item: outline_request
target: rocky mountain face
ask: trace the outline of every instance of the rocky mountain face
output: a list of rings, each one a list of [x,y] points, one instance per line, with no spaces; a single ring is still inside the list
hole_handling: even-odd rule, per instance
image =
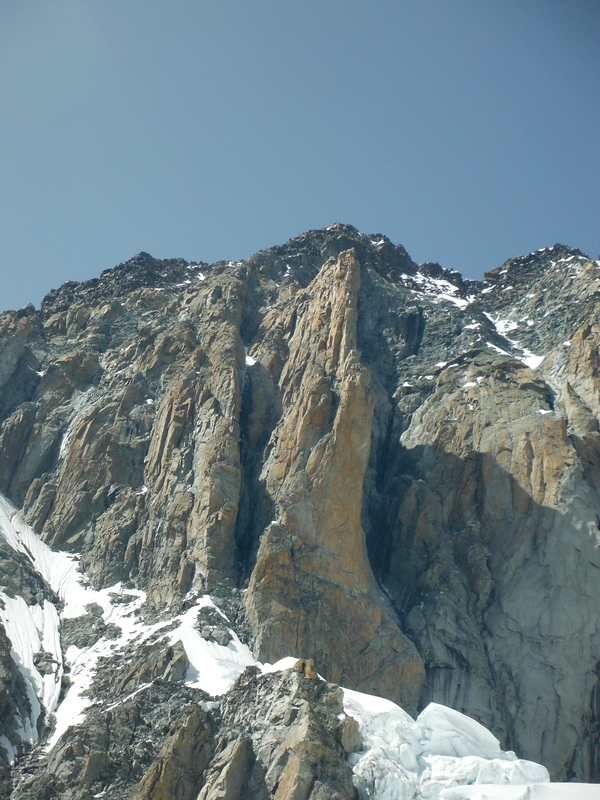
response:
[[[600,719],[598,685],[600,662],[600,358],[600,262],[560,245],[508,261],[476,283],[433,264],[418,265],[384,236],[365,236],[349,226],[333,225],[235,263],[189,264],[181,260],[159,261],[144,253],[84,284],[69,283],[45,297],[40,312],[31,307],[0,316],[0,489],[50,548],[81,555],[78,565],[98,599],[63,617],[55,645],[44,641],[23,670],[12,656],[7,609],[19,600],[34,622],[62,609],[56,567],[33,569],[31,548],[0,539],[0,589],[4,601],[0,642],[0,778],[6,798],[60,797],[208,798],[354,798],[348,754],[361,749],[360,736],[344,715],[337,684],[387,698],[414,714],[432,701],[462,711],[491,729],[505,748],[546,765],[557,779],[600,779]],[[301,672],[261,675],[251,665],[219,704],[185,685],[190,649],[163,637],[208,593],[219,609],[203,608],[195,627],[208,647],[234,648],[243,671],[242,645],[263,663],[291,655],[312,659],[327,683]],[[35,736],[23,728],[38,701],[25,677],[57,684],[54,709],[69,698],[69,658],[98,642],[108,642],[91,675],[87,715],[55,741],[42,764],[35,754],[7,766],[22,742],[53,737],[50,704],[38,708]],[[117,583],[111,608],[140,600],[139,611],[154,637],[116,652],[132,615],[108,623],[102,598]],[[119,779],[106,789],[107,771]]]
[[[337,719],[343,712],[341,688],[292,669],[263,676],[256,667],[249,667],[237,682],[218,713],[207,704],[208,695],[158,680],[148,690],[133,694],[117,705],[97,702],[83,725],[71,727],[41,767],[28,764],[22,768],[22,778],[14,796],[29,800],[42,797],[86,798],[100,794],[109,774],[113,779],[109,796],[145,800],[209,800],[251,797],[263,800],[301,796],[318,800],[336,800],[354,796],[351,770],[346,761],[348,752],[362,744],[353,718]],[[286,726],[272,723],[285,718]]]

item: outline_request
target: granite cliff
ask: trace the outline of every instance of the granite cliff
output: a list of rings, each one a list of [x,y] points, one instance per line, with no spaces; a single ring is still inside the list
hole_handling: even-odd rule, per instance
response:
[[[194,599],[210,594],[229,621],[208,610],[196,625],[206,642],[226,647],[233,633],[264,663],[292,654],[314,660],[327,685],[245,673],[234,692],[251,697],[257,720],[276,694],[292,697],[290,746],[258,722],[242,721],[231,698],[216,712],[181,682],[190,664],[182,647],[158,638],[127,650],[127,675],[107,651],[104,667],[112,685],[102,685],[99,665],[91,719],[50,752],[44,773],[31,761],[15,783],[8,768],[9,747],[18,750],[19,724],[35,704],[0,626],[0,741],[7,797],[88,797],[117,755],[109,725],[136,732],[143,704],[155,703],[160,720],[147,751],[131,757],[115,797],[239,797],[243,787],[260,797],[352,797],[354,790],[344,758],[361,744],[339,719],[342,705],[333,683],[388,698],[414,714],[432,701],[463,711],[492,730],[504,747],[547,766],[557,779],[600,779],[598,676],[600,669],[600,432],[600,262],[561,245],[509,260],[477,283],[432,263],[416,265],[402,246],[337,223],[257,254],[245,262],[189,263],[179,259],[159,261],[144,253],[84,284],[69,283],[45,297],[40,312],[32,306],[0,316],[0,489],[49,547],[80,555],[79,566],[96,593],[118,584],[124,594],[145,592],[141,611],[148,626],[186,615]],[[0,589],[9,602],[19,596],[28,608],[61,607],[51,580],[32,569],[28,554],[0,541]],[[112,631],[100,603],[62,621],[62,653],[85,642],[118,639],[124,624]],[[44,645],[37,654],[36,675],[51,675],[69,691],[65,665]],[[191,760],[197,765],[174,794],[173,775]],[[42,740],[53,731],[41,708],[36,736]]]

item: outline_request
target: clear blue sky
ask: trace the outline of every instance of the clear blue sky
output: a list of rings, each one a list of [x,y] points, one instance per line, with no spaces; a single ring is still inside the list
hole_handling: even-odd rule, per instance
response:
[[[403,244],[416,261],[434,260],[474,278],[512,256],[561,241],[598,257],[600,244],[600,0],[9,0],[0,3],[0,310],[40,301],[45,292],[65,281],[87,279],[144,249],[159,258],[181,256],[189,260],[241,259],[307,230],[340,221]]]

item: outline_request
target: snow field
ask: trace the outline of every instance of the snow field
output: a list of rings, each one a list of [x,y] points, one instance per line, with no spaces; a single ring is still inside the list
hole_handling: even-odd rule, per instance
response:
[[[0,617],[12,646],[11,654],[24,679],[31,710],[29,719],[22,719],[19,734],[23,741],[34,743],[38,740],[37,723],[43,707],[52,712],[56,708],[60,694],[63,667],[59,633],[59,619],[54,605],[45,600],[43,607],[39,605],[28,606],[22,597],[10,598],[4,593],[0,593],[3,605],[0,609]],[[41,674],[35,666],[34,655],[43,650],[51,655],[54,661],[53,670],[50,674]],[[10,753],[12,759],[15,753]]]

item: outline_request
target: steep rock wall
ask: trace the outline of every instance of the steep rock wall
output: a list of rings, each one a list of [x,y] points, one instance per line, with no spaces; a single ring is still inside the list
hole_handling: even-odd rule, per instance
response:
[[[189,591],[218,590],[265,659],[285,654],[314,655],[325,676],[411,704],[431,699],[452,705],[490,725],[505,745],[548,765],[557,777],[599,778],[597,509],[600,503],[599,264],[561,245],[507,262],[476,283],[433,264],[415,265],[404,249],[378,234],[367,238],[349,226],[333,225],[236,263],[188,264],[182,260],[158,261],[145,253],[85,284],[68,284],[47,296],[39,313],[32,306],[0,317],[0,490],[10,496],[48,543],[82,553],[81,566],[98,587],[122,580],[148,590],[149,606],[181,608]]]
[[[370,452],[373,404],[370,376],[356,349],[357,298],[360,281],[360,266],[352,249],[327,262],[307,290],[307,298],[295,304],[296,324],[288,343],[289,355],[277,384],[282,397],[282,416],[271,437],[272,448],[265,459],[261,477],[273,505],[275,518],[263,533],[250,582],[247,599],[249,619],[254,631],[258,657],[272,662],[288,651],[313,656],[332,680],[395,698],[408,708],[416,708],[422,677],[422,663],[411,642],[400,631],[390,606],[375,582],[368,560],[361,518],[364,476]],[[360,652],[360,659],[347,659],[347,652]],[[259,348],[259,357],[269,354]]]

